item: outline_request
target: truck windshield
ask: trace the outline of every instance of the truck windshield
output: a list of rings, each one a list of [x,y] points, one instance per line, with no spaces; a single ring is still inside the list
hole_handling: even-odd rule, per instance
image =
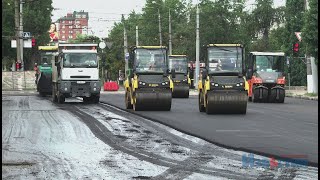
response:
[[[188,68],[188,64],[187,59],[186,57],[169,57],[169,69],[171,72],[171,69],[175,69],[175,72],[178,73],[186,73]]]
[[[56,53],[48,52],[44,52],[42,53],[41,54],[41,63],[39,64],[44,65],[51,65],[52,60],[56,59],[54,58],[57,54]]]
[[[283,72],[284,70],[284,58],[286,57],[282,56],[261,55],[257,56],[256,55],[255,61],[255,65],[254,65],[258,73],[259,72]]]
[[[219,72],[223,71],[232,72],[242,72],[242,48],[238,47],[209,47],[208,50],[208,69],[209,73]]]
[[[136,72],[163,72],[166,66],[165,67],[166,57],[166,50],[164,49],[136,49],[135,52],[134,63],[136,70]]]
[[[97,59],[97,55],[94,53],[65,53],[63,59],[63,66],[66,67],[78,67],[89,68],[96,67],[98,66]]]

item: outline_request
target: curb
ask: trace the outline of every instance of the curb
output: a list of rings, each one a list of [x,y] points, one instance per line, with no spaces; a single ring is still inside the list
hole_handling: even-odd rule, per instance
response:
[[[297,98],[298,99],[313,100],[318,101],[318,97],[311,97],[300,95],[286,95],[286,97]]]

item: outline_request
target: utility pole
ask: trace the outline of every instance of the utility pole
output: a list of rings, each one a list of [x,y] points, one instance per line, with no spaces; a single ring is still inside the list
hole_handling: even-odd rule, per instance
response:
[[[140,45],[139,44],[138,39],[138,26],[136,26],[136,46]]]
[[[17,53],[17,57],[16,61],[21,61],[21,57],[20,48],[21,50],[20,41],[20,35],[21,37],[20,30],[20,25],[19,20],[20,22],[19,16],[20,18],[19,5],[20,4],[19,0],[15,0],[15,22],[16,38],[16,45]],[[18,71],[18,69],[15,70]],[[14,67],[16,67],[15,65]]]
[[[159,32],[160,42],[160,46],[162,46],[162,39],[161,26],[161,20],[160,11],[158,8],[158,12],[159,26]]]
[[[20,35],[23,36],[23,0],[20,0],[20,29],[19,27],[20,31]],[[20,45],[21,49],[20,47],[21,59],[21,70],[24,71],[24,61],[23,57],[24,43],[23,37],[21,37],[20,40]]]
[[[199,8],[197,3],[197,7],[196,22],[196,71],[195,71],[196,73],[194,77],[194,80],[195,84],[194,85],[196,90],[198,87],[198,80],[200,68],[199,55],[200,51],[199,53]]]
[[[171,19],[170,8],[169,11],[169,55],[172,55],[172,40],[171,25]]]
[[[128,60],[126,56],[128,52],[127,45],[127,35],[125,25],[124,23],[124,51],[125,65],[125,75],[127,78],[128,72],[127,73],[128,69],[128,64],[129,58]]]

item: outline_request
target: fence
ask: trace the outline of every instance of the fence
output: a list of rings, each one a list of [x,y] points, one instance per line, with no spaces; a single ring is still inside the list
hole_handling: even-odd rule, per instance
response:
[[[2,71],[2,90],[34,90],[36,89],[35,78],[35,71]]]

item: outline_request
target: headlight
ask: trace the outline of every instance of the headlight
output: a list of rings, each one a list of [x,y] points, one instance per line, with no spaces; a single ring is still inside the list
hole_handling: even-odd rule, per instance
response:
[[[163,85],[165,85],[164,81],[162,84]]]
[[[98,84],[94,83],[94,87],[95,86]]]
[[[243,83],[241,81],[240,86],[243,86]]]
[[[218,87],[218,84],[213,85],[217,87]]]
[[[168,82],[165,82],[165,84],[168,84]]]
[[[211,83],[212,86],[216,85],[214,84],[216,83]]]
[[[237,83],[236,86],[239,87],[240,85],[241,84]]]
[[[142,83],[143,82],[139,82],[140,86]]]
[[[147,83],[142,83],[142,85],[145,85]]]

